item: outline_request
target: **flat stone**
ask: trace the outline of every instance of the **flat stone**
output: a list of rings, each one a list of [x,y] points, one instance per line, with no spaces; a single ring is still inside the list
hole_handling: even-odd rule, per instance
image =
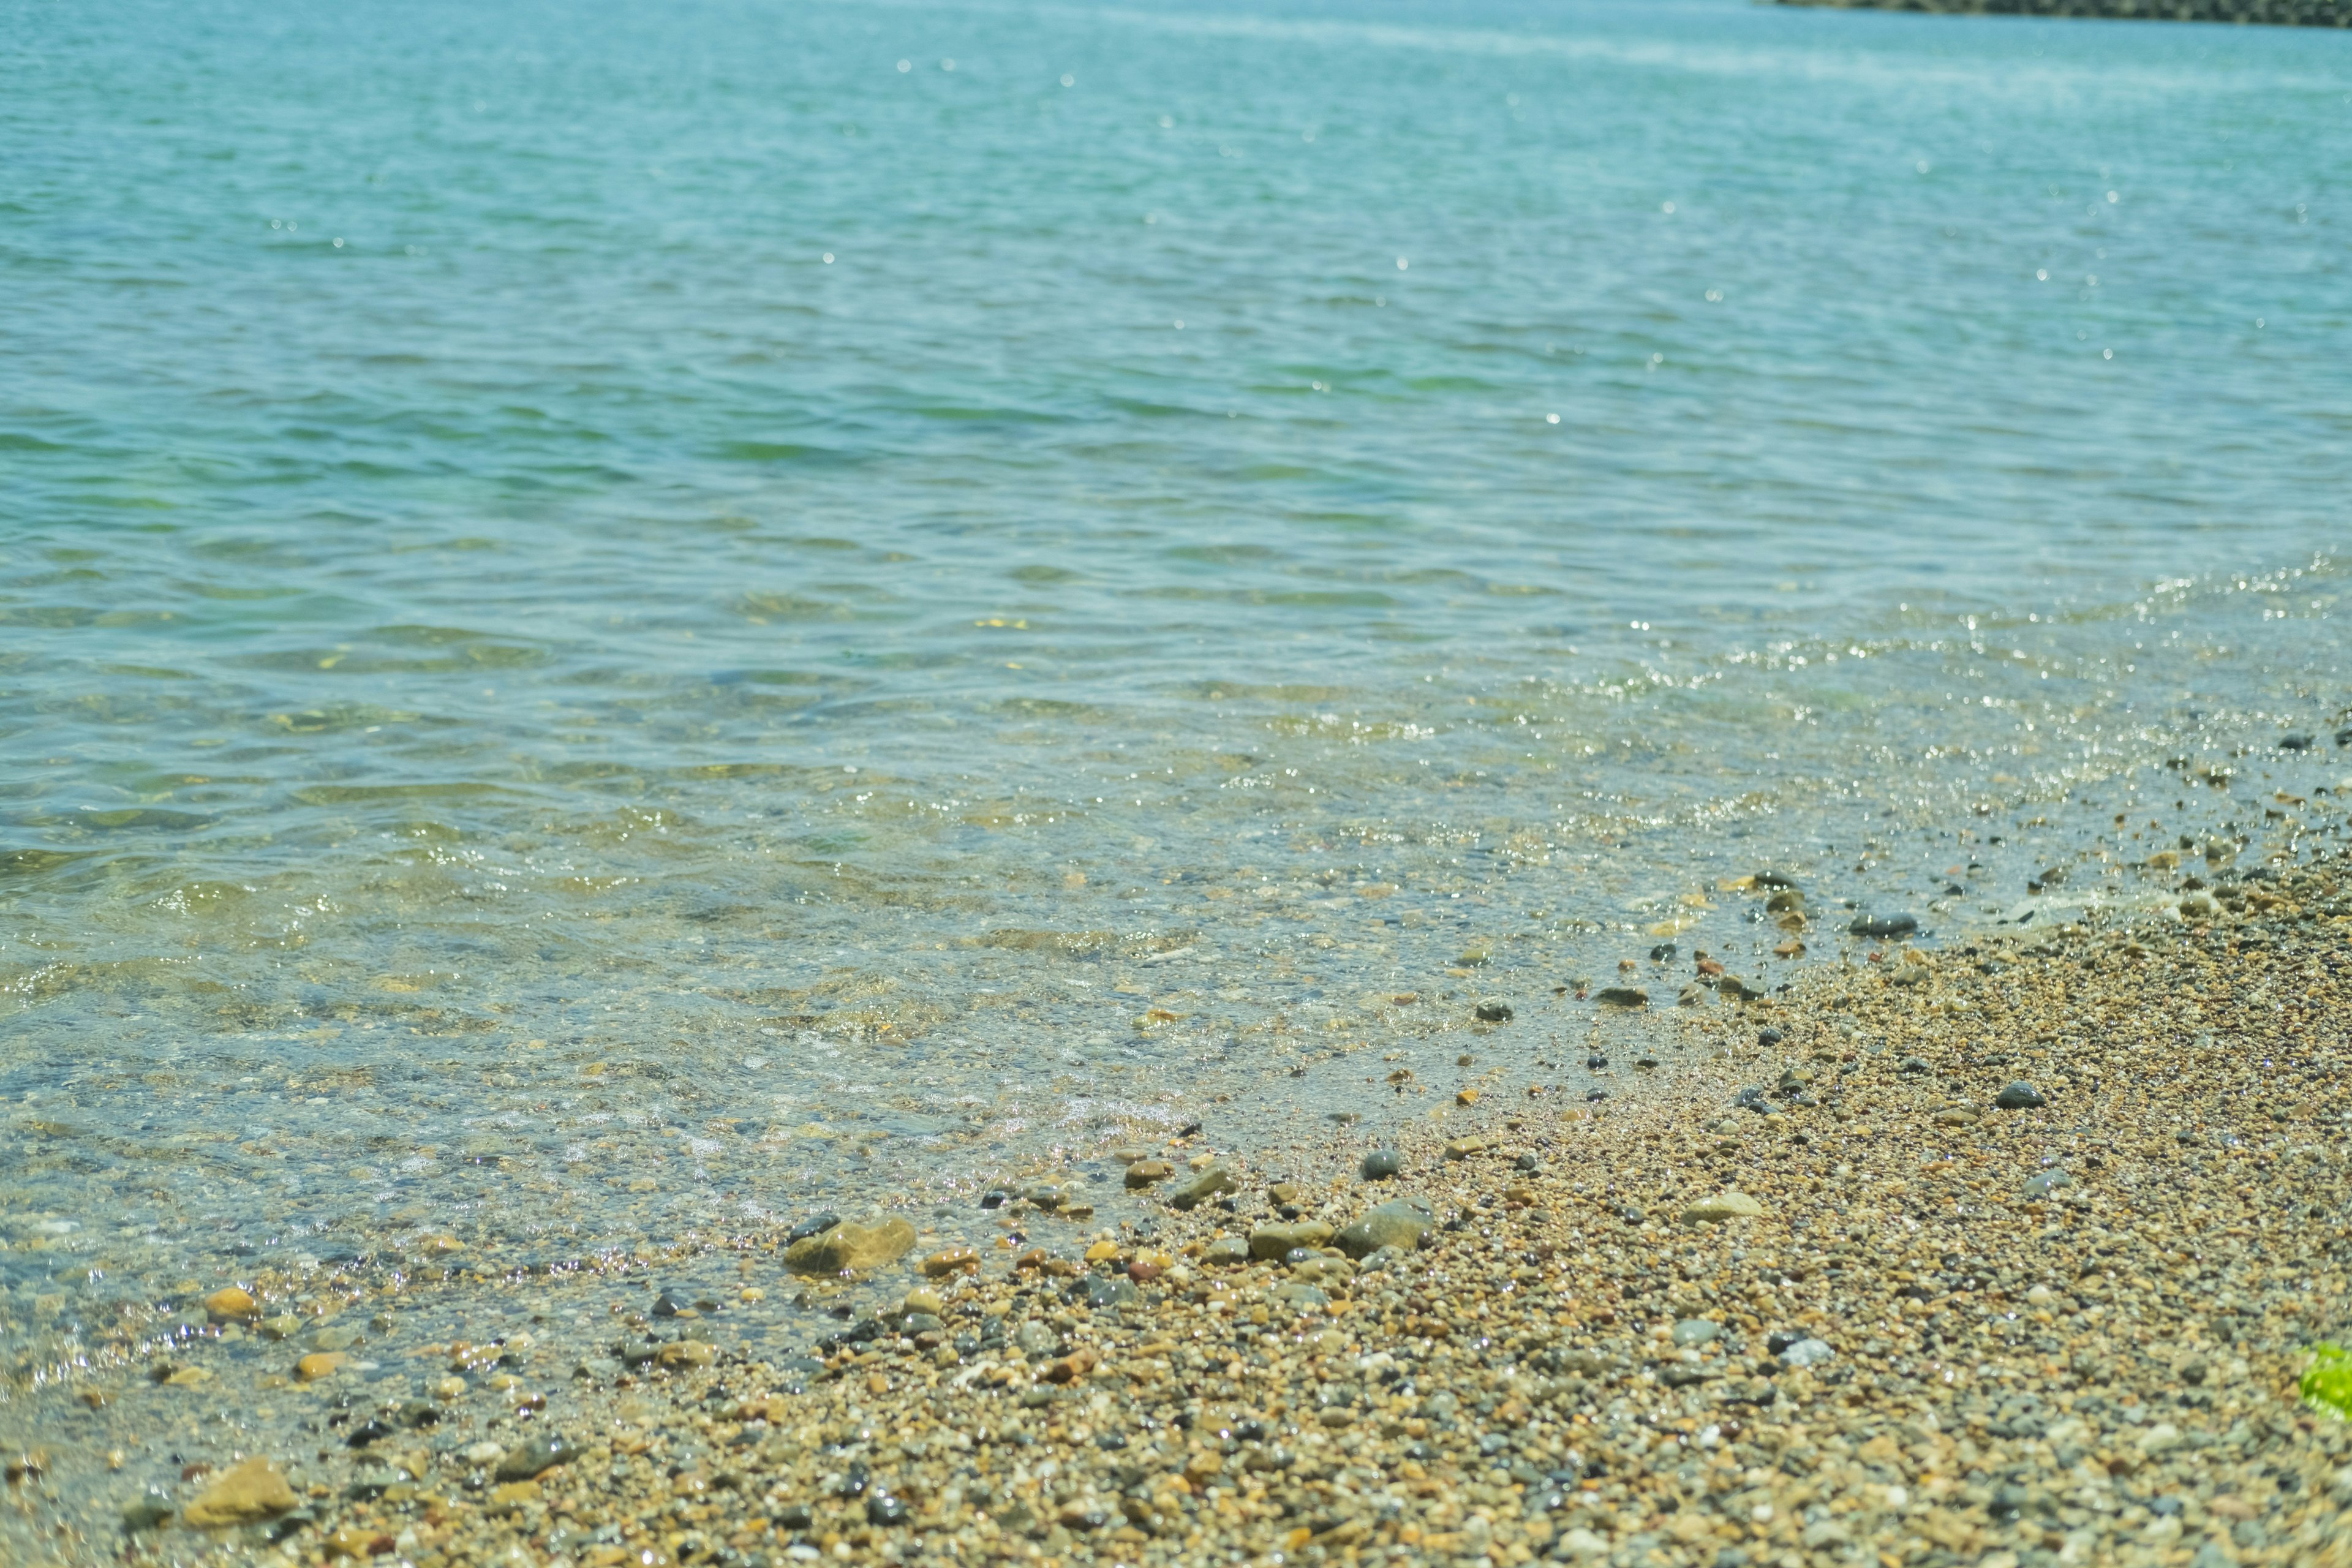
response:
[[[2041,1172],[2027,1179],[2023,1185],[2025,1194],[2030,1198],[2043,1198],[2057,1190],[2073,1184],[2071,1175],[2062,1168],[2053,1168]]]
[[[1344,1258],[1317,1253],[1290,1266],[1290,1278],[1300,1282],[1325,1288],[1344,1284],[1354,1277],[1357,1266]]]
[[[977,1250],[968,1246],[948,1248],[926,1257],[920,1264],[920,1270],[926,1277],[936,1279],[960,1273],[978,1273],[982,1262]]]
[[[918,1237],[914,1226],[903,1218],[892,1217],[871,1226],[843,1221],[817,1235],[793,1243],[784,1253],[784,1265],[793,1272],[807,1274],[835,1274],[853,1269],[869,1269],[887,1266],[912,1249]]]
[[[1133,1282],[1124,1278],[1108,1278],[1098,1275],[1088,1278],[1084,1291],[1084,1298],[1090,1310],[1100,1310],[1131,1305],[1140,1300],[1140,1293]]]
[[[1168,1202],[1179,1210],[1189,1210],[1213,1196],[1238,1191],[1238,1184],[1232,1172],[1221,1164],[1213,1163],[1188,1181],[1170,1191]]]
[[[183,1518],[192,1528],[222,1529],[262,1521],[289,1511],[297,1506],[298,1499],[285,1478],[269,1460],[257,1455],[221,1475],[184,1510]]]
[[[1649,1005],[1649,994],[1644,988],[1629,986],[1609,986],[1594,994],[1594,999],[1601,1005],[1624,1008],[1643,1008]]]
[[[564,1462],[573,1456],[574,1447],[559,1434],[548,1433],[535,1436],[505,1452],[498,1463],[493,1478],[502,1483],[533,1479],[554,1466]]]
[[[341,1368],[349,1359],[345,1353],[333,1352],[317,1352],[301,1356],[296,1363],[296,1374],[302,1382],[312,1382],[331,1375]]]
[[[1918,931],[1918,923],[1916,918],[1906,913],[1889,916],[1867,915],[1859,917],[1849,925],[1849,933],[1867,938],[1889,938],[1911,935]]]
[[[786,1240],[789,1245],[824,1233],[840,1223],[839,1214],[827,1211],[806,1218],[795,1225],[787,1235]]]
[[[1685,1208],[1680,1217],[1685,1225],[1711,1224],[1744,1217],[1762,1217],[1767,1212],[1765,1205],[1756,1198],[1738,1192],[1727,1193],[1701,1199]]]
[[[1794,1368],[1809,1367],[1825,1363],[1834,1357],[1835,1352],[1826,1342],[1814,1338],[1806,1338],[1796,1342],[1780,1352],[1779,1358],[1785,1365]]]
[[[1409,1252],[1435,1224],[1434,1213],[1424,1201],[1417,1198],[1401,1198],[1379,1205],[1339,1232],[1335,1243],[1351,1258],[1361,1259],[1386,1247]]]
[[[1719,1337],[1721,1331],[1720,1325],[1711,1321],[1701,1319],[1685,1319],[1676,1322],[1671,1331],[1671,1342],[1678,1346],[1689,1346],[1711,1342]]]
[[[2047,1104],[2047,1099],[2030,1083],[2020,1079],[2004,1087],[1995,1100],[1997,1109],[2008,1110],[2041,1108]]]
[[[1160,1160],[1141,1160],[1129,1165],[1125,1173],[1125,1185],[1131,1189],[1144,1188],[1170,1178],[1174,1174],[1174,1167],[1167,1162]]]
[[[1244,1238],[1229,1237],[1217,1238],[1208,1244],[1203,1256],[1204,1262],[1213,1266],[1232,1266],[1249,1262],[1251,1256],[1250,1243]]]
[[[1314,1220],[1300,1220],[1294,1222],[1262,1225],[1253,1229],[1249,1238],[1251,1256],[1261,1260],[1279,1258],[1295,1247],[1319,1247],[1333,1238],[1333,1227],[1324,1222]]]
[[[1468,1136],[1448,1142],[1444,1147],[1444,1155],[1447,1160],[1457,1161],[1467,1159],[1485,1151],[1486,1144],[1483,1139],[1475,1136]]]
[[[214,1292],[205,1298],[204,1304],[208,1313],[216,1320],[245,1321],[257,1316],[257,1305],[254,1298],[240,1287],[227,1287]]]

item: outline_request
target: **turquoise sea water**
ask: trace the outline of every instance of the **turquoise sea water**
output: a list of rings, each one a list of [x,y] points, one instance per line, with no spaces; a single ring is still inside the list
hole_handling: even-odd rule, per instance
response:
[[[2283,831],[2263,811],[2347,773],[2343,551],[2352,477],[2352,38],[2308,32],[1855,16],[1701,1],[1630,5],[0,6],[0,1335],[20,1376],[71,1358],[98,1305],[454,1233],[487,1257],[576,1253],[910,1191],[957,1202],[1028,1160],[1199,1119],[1229,1147],[1323,1113],[1380,1115],[1393,1059],[1441,1092],[1496,1071],[1580,1095],[1597,1018],[1571,989],[1631,960],[1664,1002],[1705,946],[1761,986],[1786,980],[1776,929],[1721,881],[1769,866],[1806,884],[1819,963],[1856,911],[1914,912],[1932,945],[2016,918],[2043,869],[2075,868],[2052,909],[2162,893],[2125,865],[2178,838]],[[1504,1030],[1471,1026],[1482,995],[1518,1009]]]

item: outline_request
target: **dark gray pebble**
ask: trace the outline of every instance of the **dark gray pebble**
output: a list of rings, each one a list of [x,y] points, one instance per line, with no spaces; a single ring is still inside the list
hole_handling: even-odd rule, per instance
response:
[[[1861,916],[1849,925],[1849,933],[1868,938],[1890,938],[1912,935],[1918,931],[1918,923],[1915,917],[1905,914],[1890,916]]]

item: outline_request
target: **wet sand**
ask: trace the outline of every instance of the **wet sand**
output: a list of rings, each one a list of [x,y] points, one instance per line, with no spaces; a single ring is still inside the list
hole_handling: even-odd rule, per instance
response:
[[[1621,1563],[2325,1563],[2352,1562],[2352,1427],[2296,1397],[2308,1345],[2350,1328],[2346,1054],[2352,923],[2338,858],[2274,864],[2182,895],[2189,919],[2063,929],[1948,952],[1861,950],[1765,1003],[1662,1009],[1697,1064],[1648,1095],[1565,1099],[1534,1085],[1451,1098],[1391,1141],[1400,1174],[1366,1180],[1360,1131],[1318,1131],[1282,1150],[1218,1151],[1197,1136],[1130,1148],[1136,1188],[1030,1184],[994,1210],[871,1237],[892,1260],[843,1279],[791,1272],[782,1233],[535,1275],[468,1273],[462,1254],[322,1286],[263,1279],[127,1355],[12,1392],[7,1536],[15,1561],[499,1563],[778,1564],[808,1558],[1076,1563],[1557,1561]],[[1425,1207],[1378,1252],[1345,1229],[1377,1205]],[[306,1430],[237,1468],[291,1411]]]

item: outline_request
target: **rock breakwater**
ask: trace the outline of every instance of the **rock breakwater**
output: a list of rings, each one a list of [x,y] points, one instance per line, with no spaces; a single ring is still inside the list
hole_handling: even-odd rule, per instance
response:
[[[1949,14],[1987,15],[2336,27],[2352,26],[2352,0],[1777,0],[1781,5]]]

